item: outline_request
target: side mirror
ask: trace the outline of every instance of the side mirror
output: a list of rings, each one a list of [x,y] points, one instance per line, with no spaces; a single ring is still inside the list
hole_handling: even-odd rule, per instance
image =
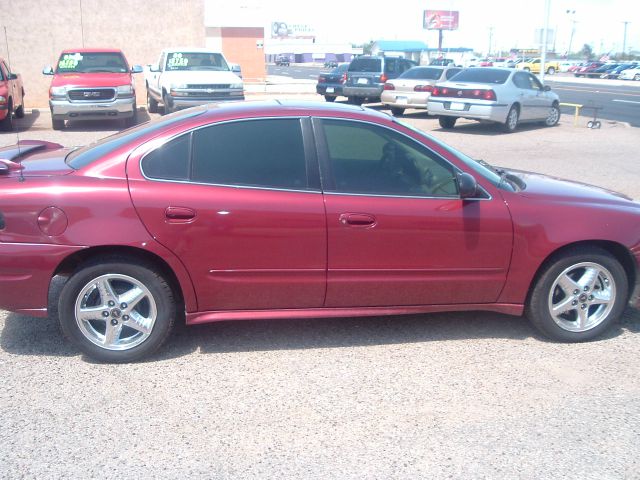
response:
[[[43,74],[46,75],[54,75],[54,72],[52,67],[50,66],[45,66],[42,71]]]
[[[551,91],[551,87],[548,85],[544,85],[543,90],[543,91],[548,92],[546,91]]]
[[[241,73],[241,68],[239,64],[232,64],[234,63],[230,64],[231,71],[235,73]]]
[[[464,199],[467,198],[472,198],[476,197],[477,193],[477,183],[474,177],[466,172],[457,173],[456,177],[458,185],[460,198]]]
[[[159,66],[155,65],[149,65],[149,71],[152,72],[156,72],[154,73],[160,72],[160,70]]]
[[[139,65],[133,65],[131,68],[131,73],[135,74],[144,72],[143,71],[143,68]]]
[[[8,79],[11,80],[16,80],[18,79],[18,75],[13,73],[11,73],[10,75],[9,73]]]

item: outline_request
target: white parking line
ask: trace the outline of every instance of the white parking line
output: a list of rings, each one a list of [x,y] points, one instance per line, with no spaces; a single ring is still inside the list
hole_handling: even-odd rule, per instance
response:
[[[611,101],[616,102],[625,103],[636,104],[640,104],[640,101],[623,100],[621,99],[614,99]]]

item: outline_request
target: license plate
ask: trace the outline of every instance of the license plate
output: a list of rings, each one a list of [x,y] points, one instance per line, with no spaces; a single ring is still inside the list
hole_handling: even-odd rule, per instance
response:
[[[465,105],[464,103],[452,102],[450,105],[450,110],[452,110],[461,111],[465,109]]]
[[[334,87],[327,87],[326,90],[327,93],[334,93],[335,89],[334,91]]]
[[[357,84],[368,84],[369,82],[367,78],[358,78],[357,80]]]
[[[408,101],[407,97],[401,96],[397,96],[396,99],[396,103],[403,104],[407,104],[408,102]]]

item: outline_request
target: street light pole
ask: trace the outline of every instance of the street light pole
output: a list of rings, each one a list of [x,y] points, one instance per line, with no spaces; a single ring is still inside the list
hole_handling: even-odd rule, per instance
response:
[[[621,22],[624,24],[624,30],[623,43],[622,54],[624,57],[626,50],[627,30],[627,27],[629,23],[632,23],[629,21],[625,21]]]
[[[545,21],[542,39],[543,44],[541,50],[540,75],[540,81],[544,84],[544,77],[546,68],[545,64],[546,62],[546,58],[548,38],[549,23],[550,9],[550,0],[545,0]]]
[[[571,31],[569,43],[567,51],[567,58],[571,53],[571,49],[574,35],[575,31],[575,27],[576,23],[575,16],[576,11],[574,10],[565,10],[568,15],[572,16],[571,21],[572,25],[571,27]]]

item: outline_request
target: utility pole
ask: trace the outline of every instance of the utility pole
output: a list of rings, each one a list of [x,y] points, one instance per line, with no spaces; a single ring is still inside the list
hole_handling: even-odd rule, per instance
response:
[[[624,24],[624,30],[623,43],[622,54],[624,57],[626,50],[627,30],[627,27],[629,23],[632,23],[629,21],[625,21],[621,22]]]
[[[487,56],[488,58],[491,54],[492,45],[493,31],[494,27],[489,27],[489,46]]]
[[[572,17],[571,20],[572,25],[571,27],[571,31],[569,43],[567,51],[567,57],[571,54],[571,50],[575,29],[576,22],[575,17],[576,10],[566,10],[567,15],[569,15]]]
[[[546,67],[546,59],[548,39],[549,24],[550,10],[550,0],[545,0],[545,19],[544,28],[542,34],[541,62],[540,63],[540,81],[544,84],[544,79]]]

